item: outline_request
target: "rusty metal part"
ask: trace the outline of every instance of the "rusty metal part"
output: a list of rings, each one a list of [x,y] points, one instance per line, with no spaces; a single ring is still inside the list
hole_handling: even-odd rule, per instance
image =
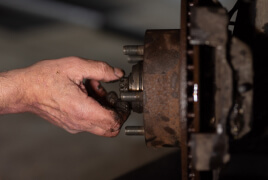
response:
[[[194,169],[201,171],[208,171],[214,168],[220,163],[222,165],[228,162],[230,158],[230,156],[227,152],[229,147],[225,145],[228,144],[228,139],[227,139],[222,136],[217,136],[216,134],[208,133],[198,133],[196,134],[192,134],[190,143],[189,144],[191,148],[192,164]],[[218,148],[217,154],[215,154],[215,148]]]
[[[125,134],[128,135],[136,135],[134,136],[139,135],[144,135],[144,127],[142,126],[126,126],[125,129]]]
[[[181,137],[180,141],[181,145],[181,166],[182,180],[186,180],[189,179],[189,176],[191,172],[193,172],[191,164],[191,158],[189,158],[188,153],[189,149],[188,148],[188,136],[187,113],[188,100],[187,93],[187,56],[192,55],[193,51],[192,50],[188,48],[189,44],[187,39],[189,31],[187,25],[189,21],[191,14],[189,13],[190,11],[190,7],[192,7],[195,5],[195,1],[181,0],[181,19],[180,42],[180,55],[179,84],[180,82],[179,89],[179,95],[180,99],[179,108],[179,117],[181,122],[180,127]],[[192,63],[191,66],[193,67]]]
[[[144,132],[147,146],[158,147],[180,147],[181,151],[182,179],[199,179],[200,175],[196,170],[204,170],[212,167],[200,167],[195,165],[200,161],[196,161],[197,157],[195,153],[204,150],[200,144],[194,141],[199,138],[192,138],[190,145],[188,141],[192,134],[200,132],[200,97],[200,89],[202,86],[200,83],[200,51],[204,50],[197,46],[203,44],[212,46],[216,48],[214,52],[216,56],[218,70],[220,73],[219,62],[223,64],[225,73],[230,66],[226,65],[225,48],[227,34],[221,26],[220,34],[215,33],[215,27],[210,24],[207,30],[202,23],[200,26],[200,20],[195,20],[200,17],[202,22],[214,12],[217,18],[225,18],[223,10],[216,11],[200,8],[196,12],[194,6],[194,2],[188,3],[182,1],[182,28],[181,33],[177,30],[147,30],[145,37],[143,68],[143,74],[140,76],[136,72],[129,76],[133,79],[128,81],[128,90],[136,91],[138,86],[131,87],[129,84],[139,84],[133,78],[142,77],[143,88],[144,122]],[[214,115],[209,120],[210,124],[216,126],[216,122],[219,122]],[[221,122],[217,133],[221,134],[225,126],[221,124],[226,122]],[[220,158],[227,148],[226,145],[222,154],[221,152],[216,153],[216,159]],[[224,136],[216,134],[214,139],[222,139],[227,140]],[[205,159],[210,159],[203,164],[209,164],[211,157],[206,153]],[[220,19],[222,21],[222,26],[226,26],[225,19]],[[206,16],[200,15],[195,15],[203,11]],[[217,142],[210,147],[218,146],[218,141],[214,141]],[[217,167],[223,163],[221,160],[216,166]],[[206,152],[215,152],[211,148]],[[221,78],[218,78],[216,83],[220,83]],[[229,92],[224,97],[231,97]],[[211,96],[215,95],[212,89]],[[189,148],[197,148],[192,151]],[[198,31],[205,32],[204,35]],[[225,110],[225,121],[227,115]],[[194,10],[190,12],[190,7]],[[189,27],[194,30],[189,31]],[[229,85],[228,80],[227,78],[227,85]],[[133,70],[137,69],[137,65]],[[230,92],[230,88],[226,90]],[[226,72],[230,75],[232,73]]]
[[[192,97],[193,101],[192,102],[188,102],[188,107],[190,103],[192,106],[193,107],[187,109],[189,110],[187,111],[192,111],[194,115],[193,119],[191,124],[189,124],[188,128],[194,129],[194,132],[199,132],[200,128],[200,88],[201,87],[200,80],[200,65],[199,67],[200,59],[200,55],[199,57],[200,51],[199,53],[200,49],[199,46],[193,46],[194,54],[193,59],[193,63],[194,71],[192,71],[193,75],[193,87],[191,87],[191,89],[190,93],[192,93],[187,97]],[[188,87],[188,91],[189,89],[190,87]]]
[[[228,24],[228,17],[225,9],[214,7],[194,7],[191,11],[191,24],[190,37],[189,41],[191,45],[200,45],[213,47],[212,49],[214,56],[213,60],[215,65],[213,71],[215,79],[215,88],[212,92],[214,91],[214,98],[212,103],[215,105],[215,109],[213,117],[215,125],[217,131],[209,135],[206,135],[207,132],[200,132],[196,134],[191,134],[190,143],[193,167],[198,171],[215,169],[220,167],[227,162],[228,158],[223,158],[229,156],[228,151],[228,145],[227,128],[226,126],[229,113],[232,106],[232,89],[233,91],[232,71],[226,57],[227,51],[226,47],[227,47],[228,36],[226,28]],[[201,95],[202,93],[202,86],[201,88]]]
[[[107,101],[111,106],[115,106],[115,105],[118,101],[118,97],[116,93],[112,91],[113,92],[109,92],[106,96]]]
[[[129,88],[129,81],[128,77],[124,77],[120,79],[119,86],[119,91],[122,92],[128,92]]]
[[[131,55],[133,56],[128,56],[127,60],[128,62],[129,63],[134,64],[135,63],[139,63],[137,62],[143,61],[144,57],[140,55]]]
[[[119,111],[124,113],[125,114],[129,115],[131,110],[130,109],[129,103],[125,101],[120,100],[115,92],[112,91],[107,94],[105,98],[106,98],[106,102],[107,102],[106,104],[107,108],[112,108],[116,110],[118,113]]]
[[[137,101],[142,101],[143,99],[143,92],[141,91],[135,92],[135,91],[133,92],[121,92],[120,95],[121,100],[130,102]]]
[[[230,55],[231,53],[231,62],[234,69],[235,87],[235,98],[232,111],[230,117],[230,125],[231,133],[236,139],[241,138],[251,130],[252,118],[252,114],[253,92],[253,74],[252,55],[249,47],[245,43],[234,37],[232,39]]]
[[[127,63],[138,63],[139,61],[143,61],[144,50],[144,46],[142,45],[127,45],[123,47],[123,53],[126,55],[128,55],[127,61],[129,62]]]
[[[182,180],[204,179],[202,171],[208,171],[213,179],[218,179],[221,166],[229,161],[228,119],[232,127],[239,129],[233,135],[239,138],[244,136],[250,129],[250,122],[252,103],[252,77],[250,52],[245,45],[233,38],[231,46],[228,38],[227,27],[229,22],[226,10],[220,7],[219,2],[200,0],[181,0],[181,30],[147,30],[145,37],[145,44],[142,48],[143,52],[139,50],[140,46],[124,46],[124,53],[134,58],[138,57],[143,60],[133,67],[131,75],[127,78],[123,78],[120,84],[121,98],[131,103],[132,108],[141,110],[143,104],[144,122],[144,133],[147,146],[152,147],[180,147],[181,154]],[[243,101],[233,101],[233,97],[240,97]],[[247,118],[242,118],[243,128],[240,121],[242,115],[246,114]],[[243,58],[241,51],[245,51]],[[233,78],[235,73],[238,79]],[[244,57],[246,62],[242,63]]]
[[[145,138],[147,146],[158,147],[180,147],[180,129],[179,106],[180,101],[179,96],[179,30],[147,30],[145,37],[145,45],[144,54],[143,71],[144,97],[143,101],[144,107],[143,115],[145,134]]]
[[[129,85],[128,90],[131,91],[142,91],[143,89],[143,79],[142,70],[143,66],[142,63],[138,63],[132,67],[132,73],[130,74],[128,80],[129,78]]]
[[[257,30],[258,31],[264,34],[268,35],[267,27],[268,19],[268,13],[267,9],[268,5],[268,1],[266,0],[257,0],[255,6],[256,6],[255,10],[256,12],[255,27]]]
[[[142,62],[139,62],[132,67],[132,71],[128,77],[121,78],[119,83],[120,97],[121,101],[125,101],[129,103],[131,107],[131,108],[134,112],[141,113],[143,112],[143,86],[142,67]]]
[[[142,45],[127,45],[123,47],[123,53],[126,55],[138,55],[143,56],[144,52],[144,46]]]
[[[144,55],[144,60],[138,63],[132,67],[132,71],[129,76],[121,79],[120,82],[120,100],[129,102],[134,112],[143,112],[144,126],[144,133],[147,146],[152,147],[179,147],[180,136],[180,130],[179,105],[180,101],[179,96],[179,85],[180,81],[179,72],[180,68],[179,63],[179,42],[180,34],[179,30],[147,30],[145,36],[145,46],[125,46],[124,49],[125,54],[130,55]],[[144,51],[139,50],[144,47]],[[128,132],[129,128],[125,130]]]

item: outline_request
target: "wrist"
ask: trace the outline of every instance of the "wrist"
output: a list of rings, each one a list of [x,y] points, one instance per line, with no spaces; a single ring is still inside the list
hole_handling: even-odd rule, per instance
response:
[[[23,112],[27,111],[27,105],[25,97],[25,90],[24,85],[23,70],[21,69],[17,69],[19,70],[14,70],[6,72],[0,73],[0,114],[17,113]]]

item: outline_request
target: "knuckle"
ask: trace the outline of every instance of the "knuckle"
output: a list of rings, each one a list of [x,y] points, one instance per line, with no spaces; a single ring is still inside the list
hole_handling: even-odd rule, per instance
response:
[[[75,56],[70,56],[66,58],[69,58],[67,59],[74,60],[83,60],[79,57]]]
[[[88,118],[89,120],[89,115],[85,113],[82,111],[81,110],[80,108],[79,110],[75,111],[80,113],[80,114],[78,118],[76,118],[82,120],[80,121],[88,122],[89,121]]]
[[[98,67],[101,72],[105,73],[110,70],[111,67],[106,63],[104,62],[98,62]]]
[[[74,64],[78,63],[83,60],[82,58],[74,56],[68,56],[70,57],[66,57],[66,63],[70,64]]]

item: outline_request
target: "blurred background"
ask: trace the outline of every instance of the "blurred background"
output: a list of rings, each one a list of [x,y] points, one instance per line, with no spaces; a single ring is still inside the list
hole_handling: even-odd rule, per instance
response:
[[[131,66],[123,55],[122,50],[122,45],[136,45],[143,44],[143,37],[146,29],[178,29],[180,25],[180,0],[145,0],[141,1],[129,0],[118,0],[114,1],[102,0],[89,1],[85,0],[0,0],[0,72],[25,67],[44,59],[54,59],[69,56],[77,56],[89,59],[105,61],[111,65],[124,69],[128,76]],[[171,153],[177,153],[177,149],[147,149],[143,137],[125,137],[123,130],[118,137],[112,138],[99,137],[88,133],[83,133],[72,135],[40,118],[32,114],[24,114],[0,115],[0,180],[35,179],[97,179],[114,179]],[[142,115],[132,114],[124,126],[129,125],[142,125]],[[104,85],[109,91],[118,89],[118,83]],[[222,0],[229,9],[234,0]]]

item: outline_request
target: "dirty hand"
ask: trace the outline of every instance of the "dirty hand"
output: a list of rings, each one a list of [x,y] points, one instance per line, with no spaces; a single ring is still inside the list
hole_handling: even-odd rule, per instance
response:
[[[63,128],[71,133],[75,133],[85,131],[98,135],[112,137],[118,134],[122,125],[127,117],[121,115],[110,109],[103,107],[94,99],[87,95],[86,87],[83,83],[83,79],[89,79],[88,83],[98,96],[102,97],[106,95],[105,91],[100,85],[100,81],[107,82],[119,79],[123,76],[123,72],[119,69],[112,67],[103,62],[83,59],[75,57],[68,57],[55,60],[44,60],[27,68],[9,71],[4,73],[0,73],[0,114],[26,112],[31,112],[36,114],[56,125]]]

